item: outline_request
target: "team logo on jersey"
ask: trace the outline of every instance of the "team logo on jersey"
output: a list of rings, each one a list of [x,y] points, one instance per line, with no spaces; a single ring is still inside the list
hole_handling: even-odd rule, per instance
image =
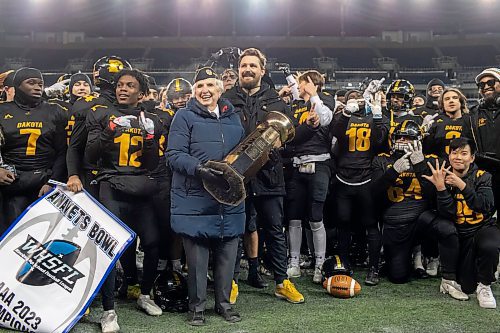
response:
[[[478,126],[480,127],[486,125],[486,118],[479,118],[479,122]]]
[[[44,286],[49,285],[55,282],[57,284],[65,290],[71,293],[78,279],[85,276],[73,266],[78,258],[81,248],[77,244],[64,240],[53,240],[43,244],[30,235],[28,235],[24,243],[14,250],[15,253],[25,260],[25,262],[18,272],[16,277],[18,281],[24,284],[34,286]]]
[[[85,102],[90,102],[97,98],[98,97],[96,97],[92,95],[89,95],[84,97]]]
[[[115,115],[111,115],[109,118],[110,121],[112,121],[117,118]]]
[[[4,117],[4,119],[11,119],[14,117],[10,114],[6,114]]]

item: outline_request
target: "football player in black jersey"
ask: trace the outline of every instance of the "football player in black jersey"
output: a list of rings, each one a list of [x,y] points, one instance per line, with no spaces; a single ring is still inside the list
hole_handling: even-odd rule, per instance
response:
[[[491,284],[496,280],[494,274],[497,268],[499,258],[500,238],[500,230],[493,216],[495,212],[494,199],[492,188],[492,176],[488,172],[479,169],[474,163],[476,149],[471,140],[463,137],[451,141],[450,146],[449,161],[452,169],[438,166],[431,167],[432,174],[424,177],[434,184],[437,192],[437,210],[439,215],[450,223],[454,223],[458,232],[459,246],[459,255],[457,275],[457,280],[466,294],[476,291],[478,301],[480,306],[484,308],[496,308],[496,302],[491,290]],[[447,285],[441,282],[441,292],[448,292]]]
[[[166,91],[166,95],[168,106],[166,106],[174,111],[174,112],[182,108],[186,107],[187,102],[191,97],[193,93],[192,90],[192,85],[186,80],[182,78],[174,78],[167,86]]]
[[[443,278],[453,282],[457,255],[456,247],[458,240],[454,226],[449,223],[438,223],[434,214],[430,212],[433,195],[432,186],[421,177],[427,170],[426,160],[435,165],[437,160],[435,155],[423,156],[422,145],[423,131],[418,124],[410,120],[406,120],[397,126],[391,137],[393,147],[390,154],[383,153],[374,158],[372,165],[373,171],[372,194],[375,199],[384,226],[383,231],[383,243],[386,262],[388,266],[388,277],[391,282],[398,283],[404,283],[408,281],[411,275],[411,259],[413,246],[428,241],[432,244],[424,248],[435,252],[425,254],[434,257],[438,257],[437,248],[433,249],[436,238],[439,242],[439,249]]]
[[[326,233],[323,221],[323,208],[329,186],[331,173],[330,164],[330,152],[331,140],[328,124],[317,130],[313,137],[303,143],[290,145],[286,148],[291,151],[293,165],[290,177],[286,180],[287,192],[286,208],[289,221],[289,241],[290,263],[287,273],[289,277],[300,277],[299,259],[302,235],[302,222],[304,221],[311,234],[315,259],[315,272],[313,278],[314,283],[322,283],[321,267],[325,259],[326,245]],[[310,112],[322,107],[322,113],[331,112],[330,117],[324,117],[331,120],[335,103],[333,96],[321,90],[324,84],[324,78],[319,72],[312,70],[301,74],[298,78],[298,90],[300,99],[293,101],[292,106],[293,115],[300,125],[306,121]]]
[[[165,150],[167,146],[167,140],[171,123],[177,109],[164,108],[155,108],[151,111],[158,116],[162,124],[162,133],[160,139],[159,160],[158,167],[150,174],[157,181],[158,189],[153,197],[153,203],[155,215],[159,225],[161,241],[162,246],[160,248],[158,270],[161,271],[166,269],[167,265],[169,259],[172,269],[179,272],[182,270],[181,260],[182,254],[182,238],[176,234],[171,230],[170,223],[170,196],[172,172],[166,161]],[[186,91],[191,91],[191,84]],[[181,79],[173,79],[176,80],[183,80]]]
[[[442,110],[429,130],[428,135],[424,140],[424,152],[435,154],[442,158],[447,158],[449,151],[449,145],[452,140],[459,137],[464,136],[471,138],[470,124],[466,122],[463,116],[469,112],[467,106],[467,100],[460,90],[453,88],[446,88],[438,100],[440,110]]]
[[[336,149],[337,179],[334,190],[336,202],[337,219],[339,236],[339,251],[344,261],[348,260],[347,256],[351,241],[351,231],[356,224],[361,225],[366,228],[369,253],[369,270],[365,283],[369,285],[376,285],[379,281],[378,274],[381,245],[381,237],[374,211],[372,196],[370,192],[370,183],[372,176],[371,162],[373,158],[387,140],[388,128],[388,121],[382,114],[381,108],[370,113],[360,91],[351,91],[346,94],[347,103],[344,111],[333,120],[332,133],[338,140]]]
[[[87,115],[86,125],[88,136],[85,152],[89,162],[96,164],[99,168],[96,180],[100,183],[99,200],[105,206],[138,234],[145,254],[141,293],[137,301],[138,306],[150,315],[158,316],[163,312],[149,297],[156,275],[159,246],[159,230],[154,217],[151,197],[157,189],[155,180],[149,176],[149,172],[157,168],[159,156],[159,141],[161,134],[161,124],[157,116],[147,112],[138,106],[140,99],[148,93],[148,85],[146,77],[140,71],[124,69],[116,77],[116,88],[117,108],[110,108],[105,105],[96,105]],[[137,276],[135,260],[135,248],[129,247],[122,256],[121,261],[129,285],[137,283]]]
[[[13,83],[16,91],[14,101],[0,104],[0,119],[6,143],[1,147],[1,154],[4,160],[4,170],[0,173],[1,177],[0,182],[4,200],[5,223],[1,228],[3,232],[31,203],[51,189],[47,182],[51,178],[63,182],[65,171],[66,135],[64,129],[67,123],[66,113],[58,105],[42,100],[43,87],[44,83],[41,72],[33,68],[21,68],[14,74]]]
[[[87,114],[99,107],[105,107],[109,109],[114,109],[116,102],[116,94],[115,90],[116,82],[115,75],[125,68],[131,69],[130,64],[125,60],[119,57],[113,56],[105,56],[95,62],[93,75],[94,79],[94,83],[99,89],[99,97],[92,95],[88,95],[75,101],[72,107],[68,125],[71,126],[71,132],[66,160],[67,161],[68,177],[67,185],[70,190],[76,192],[81,191],[83,187],[95,198],[99,198],[99,189],[95,181],[97,170],[97,166],[89,162],[88,157],[84,154],[87,141],[88,130],[85,125]]]

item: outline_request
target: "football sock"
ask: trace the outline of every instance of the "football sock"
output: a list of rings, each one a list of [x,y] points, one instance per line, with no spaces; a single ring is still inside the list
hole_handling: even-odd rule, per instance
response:
[[[300,252],[302,237],[302,220],[289,220],[289,242],[290,262],[291,266],[299,266]]]

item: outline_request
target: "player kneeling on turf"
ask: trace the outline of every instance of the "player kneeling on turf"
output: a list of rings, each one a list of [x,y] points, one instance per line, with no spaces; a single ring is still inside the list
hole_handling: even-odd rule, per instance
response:
[[[484,308],[496,308],[496,302],[489,285],[496,280],[494,275],[499,260],[498,253],[500,246],[500,231],[493,216],[495,210],[491,176],[488,172],[478,169],[474,162],[476,149],[469,139],[463,138],[457,138],[451,142],[450,147],[449,161],[451,166],[447,168],[441,166],[431,167],[432,175],[424,177],[433,183],[437,191],[437,210],[439,215],[447,220],[455,222],[458,233],[459,243],[459,257],[457,275],[458,281],[465,293],[471,293],[476,290],[479,305]]]

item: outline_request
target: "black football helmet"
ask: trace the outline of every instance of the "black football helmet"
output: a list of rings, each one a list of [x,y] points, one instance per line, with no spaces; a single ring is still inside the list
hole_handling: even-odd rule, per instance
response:
[[[117,56],[104,56],[97,60],[94,65],[93,68],[94,84],[98,86],[103,82],[105,82],[112,85],[116,85],[115,79],[117,74],[123,69],[132,69],[132,67],[128,61]]]
[[[410,110],[413,98],[415,95],[415,89],[412,83],[403,79],[399,79],[392,82],[388,88],[386,93],[387,105],[388,110],[391,110],[397,112]],[[403,106],[396,105],[392,103],[391,98],[394,95],[401,95],[403,98]]]
[[[182,108],[186,106],[187,101],[192,94],[192,85],[186,80],[182,78],[174,78],[168,85],[166,91],[167,100],[170,105],[173,109],[178,109]],[[176,99],[182,99],[182,101],[174,103],[173,100]]]
[[[345,275],[352,276],[352,271],[341,259],[337,254],[332,257],[330,257],[325,260],[322,266],[322,271],[321,269],[322,277],[323,281],[327,279],[332,276],[339,275]]]
[[[424,134],[423,129],[415,121],[411,120],[406,120],[401,123],[397,125],[391,136],[391,144],[392,148],[396,151],[404,152],[407,147],[407,144],[398,144],[397,140],[401,138],[407,138],[411,141],[422,141]]]
[[[188,292],[186,279],[179,272],[168,269],[160,274],[156,279],[153,287],[154,301],[163,311],[172,312],[188,312]]]

